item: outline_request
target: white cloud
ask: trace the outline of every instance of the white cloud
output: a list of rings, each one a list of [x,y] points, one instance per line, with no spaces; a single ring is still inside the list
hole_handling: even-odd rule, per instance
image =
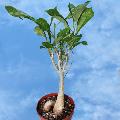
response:
[[[101,24],[101,29],[103,29],[107,30],[108,28],[108,30],[118,27],[117,24],[120,24],[120,20],[119,22],[120,16],[119,15],[120,11],[119,7],[120,1],[115,2],[112,0],[96,0],[98,1],[94,0],[93,4],[94,2],[95,4],[94,5],[97,9],[98,11],[99,9],[99,14],[101,11],[102,14],[100,15],[104,16],[104,20],[101,21],[102,25]]]
[[[0,120],[13,120],[10,118],[17,119],[16,113],[17,109],[15,102],[14,105],[12,100],[16,97],[18,96],[16,96],[11,93],[11,94],[7,91],[0,91]],[[16,101],[17,103],[17,100]]]
[[[29,94],[28,95],[24,95],[24,93],[18,93],[18,92],[16,93],[11,91],[7,91],[3,90],[5,91],[0,91],[0,120],[14,120],[18,119],[29,118],[29,116],[25,116],[26,113],[27,113],[28,110],[32,108],[34,111],[35,109],[38,98],[38,93],[37,91],[33,91]],[[24,115],[24,116],[20,116],[23,115]],[[33,112],[32,114],[34,114]],[[36,114],[37,116],[37,113]]]
[[[46,71],[45,66],[45,64],[36,60],[36,62],[34,59],[34,61],[27,58],[21,54],[18,54],[18,58],[15,62],[14,60],[11,62],[6,63],[5,67],[1,67],[0,70],[0,78],[1,76],[0,82],[3,83],[3,81],[10,82],[10,81],[16,83],[20,83],[18,82],[23,83],[21,82],[25,83],[29,82],[31,79],[31,83],[34,77],[34,80],[38,80],[40,76],[39,75],[41,71],[45,71],[44,72]],[[42,78],[42,75],[41,76]]]

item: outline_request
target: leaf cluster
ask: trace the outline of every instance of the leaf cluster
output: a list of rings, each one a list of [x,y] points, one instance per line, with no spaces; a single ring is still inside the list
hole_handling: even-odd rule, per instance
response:
[[[69,3],[68,7],[69,11],[68,15],[65,17],[62,16],[58,10],[57,7],[47,10],[46,11],[49,16],[50,14],[51,20],[51,22],[49,23],[43,18],[39,18],[37,19],[20,10],[19,10],[12,6],[5,6],[6,9],[9,14],[15,17],[17,17],[21,19],[23,19],[25,18],[30,20],[34,22],[36,25],[34,29],[34,31],[36,34],[41,36],[45,38],[45,41],[43,41],[41,46],[39,47],[41,48],[45,48],[53,50],[62,51],[63,56],[64,55],[66,50],[71,50],[75,48],[77,46],[81,44],[82,45],[87,45],[87,42],[85,41],[81,41],[82,35],[83,34],[79,34],[80,31],[83,26],[94,16],[94,12],[93,12],[92,8],[88,8],[87,5],[91,2],[89,1],[88,1],[83,4],[80,4],[76,6],[71,3]],[[55,32],[57,26],[54,22],[54,33],[51,29],[51,27],[53,23],[54,19],[58,20],[58,23],[62,23],[64,24],[64,28],[62,29],[57,33],[56,34],[56,30]],[[72,19],[73,23],[72,29],[68,23],[69,18],[70,19]]]

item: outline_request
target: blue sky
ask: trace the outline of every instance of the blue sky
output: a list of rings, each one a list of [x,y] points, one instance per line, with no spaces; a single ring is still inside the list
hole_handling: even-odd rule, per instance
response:
[[[49,20],[49,18],[44,11],[45,10],[52,7],[58,6],[61,13],[65,16],[68,11],[66,6],[70,2],[76,5],[83,2],[85,0],[46,0],[42,1],[34,0],[0,0],[0,120],[38,120],[38,116],[36,113],[35,109],[37,101],[41,96],[49,93],[58,91],[58,78],[55,71],[52,67],[51,62],[46,51],[38,49],[42,39],[42,38],[34,34],[33,29],[35,25],[31,22],[26,20],[22,21],[16,18],[9,16],[4,9],[4,5],[8,4],[13,5],[18,8],[28,13],[33,16],[37,17],[44,17]],[[94,18],[83,28],[81,32],[84,35],[83,39],[88,41],[89,45],[87,46],[80,46],[76,48],[75,53],[72,60],[73,61],[72,68],[69,73],[65,81],[65,93],[73,97],[75,101],[76,106],[74,115],[72,120],[120,120],[120,54],[120,11],[119,7],[120,5],[120,1],[108,0],[92,0],[90,6],[92,6],[94,10],[95,14]]]

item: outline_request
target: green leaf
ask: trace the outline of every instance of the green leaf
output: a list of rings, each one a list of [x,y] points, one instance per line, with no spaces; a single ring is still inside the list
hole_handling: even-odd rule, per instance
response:
[[[60,37],[58,37],[54,40],[53,44],[54,46],[59,42],[61,41],[62,37],[61,35]]]
[[[46,10],[47,13],[51,16],[61,16],[57,9],[57,7],[56,7],[53,9]]]
[[[60,36],[64,37],[68,34],[70,33],[70,27],[67,27],[67,28],[60,30],[60,31],[57,35],[57,37],[61,37]]]
[[[69,3],[68,8],[70,8],[70,10],[74,9],[75,7],[73,4]]]
[[[76,7],[72,4],[70,2],[68,6],[69,10],[71,16],[72,14],[72,10],[76,9],[74,8]]]
[[[52,44],[49,42],[42,42],[42,45],[47,48],[53,48],[53,44]]]
[[[76,42],[73,46],[73,48],[72,49],[79,45],[80,44],[82,43],[80,42]]]
[[[54,45],[58,43],[63,39],[65,39],[63,38],[70,35],[70,28],[68,26],[67,28],[60,30],[61,31],[57,34],[57,38],[55,39],[53,43]]]
[[[77,28],[76,35],[84,25],[94,16],[94,12],[93,12],[92,8],[89,8],[85,9],[85,10],[82,14],[77,23]]]
[[[76,8],[75,7],[73,4],[69,3],[68,5],[69,11],[70,12],[66,18],[67,19],[69,19],[73,17],[72,10]]]
[[[80,41],[82,37],[82,34],[78,35],[76,35],[72,36],[72,39],[71,39],[67,42],[69,46],[70,49],[72,49],[81,43]]]
[[[50,41],[51,43],[51,35],[50,30],[50,26],[47,21],[43,18],[40,18],[36,20],[36,22],[43,31],[47,31]]]
[[[40,49],[45,48],[44,46],[40,46]]]
[[[51,20],[50,25],[51,27],[54,17],[51,17]]]
[[[57,7],[53,8],[55,9],[50,9],[45,11],[51,16],[55,18],[61,22],[63,22],[65,27],[68,27],[68,23],[65,19],[59,12],[57,9]]]
[[[35,22],[35,18],[34,18],[26,13],[22,12],[22,11],[15,8],[11,6],[5,6],[5,8],[9,14],[15,17],[19,17],[21,19],[26,18]]]
[[[80,44],[81,44],[81,42],[77,42],[75,43],[71,46],[68,48],[71,50]]]
[[[44,18],[40,18],[36,20],[36,22],[43,31],[48,31],[50,28],[49,24],[47,22]]]
[[[62,43],[63,44],[67,43],[71,38],[72,40],[73,33],[70,33],[65,36],[64,37],[62,36],[57,37],[54,41],[53,44],[54,45]]]
[[[81,43],[84,45],[88,45],[87,41],[82,41]]]
[[[42,29],[41,30],[39,26],[36,26],[34,30],[34,31],[37,35],[41,35],[41,36],[45,37],[45,35]]]
[[[82,39],[82,34],[78,35],[74,35],[72,39],[69,41],[75,43],[80,41],[81,37]]]
[[[73,6],[74,5],[69,3],[69,5],[68,5],[70,13],[68,15],[66,19],[68,19],[73,18],[75,22],[76,21],[77,22],[82,13],[86,8],[86,6],[91,2],[89,1],[88,1],[83,4],[79,4],[77,7]]]
[[[64,42],[67,42],[71,40],[73,38],[74,34],[72,33],[70,33],[68,34],[62,38],[63,43]]]

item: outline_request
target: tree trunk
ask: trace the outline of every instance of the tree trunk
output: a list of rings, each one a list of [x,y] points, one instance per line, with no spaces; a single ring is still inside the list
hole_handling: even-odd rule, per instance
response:
[[[59,86],[59,90],[56,102],[53,109],[53,112],[58,115],[59,114],[61,113],[64,107],[64,71],[62,70],[59,71],[60,79]]]

